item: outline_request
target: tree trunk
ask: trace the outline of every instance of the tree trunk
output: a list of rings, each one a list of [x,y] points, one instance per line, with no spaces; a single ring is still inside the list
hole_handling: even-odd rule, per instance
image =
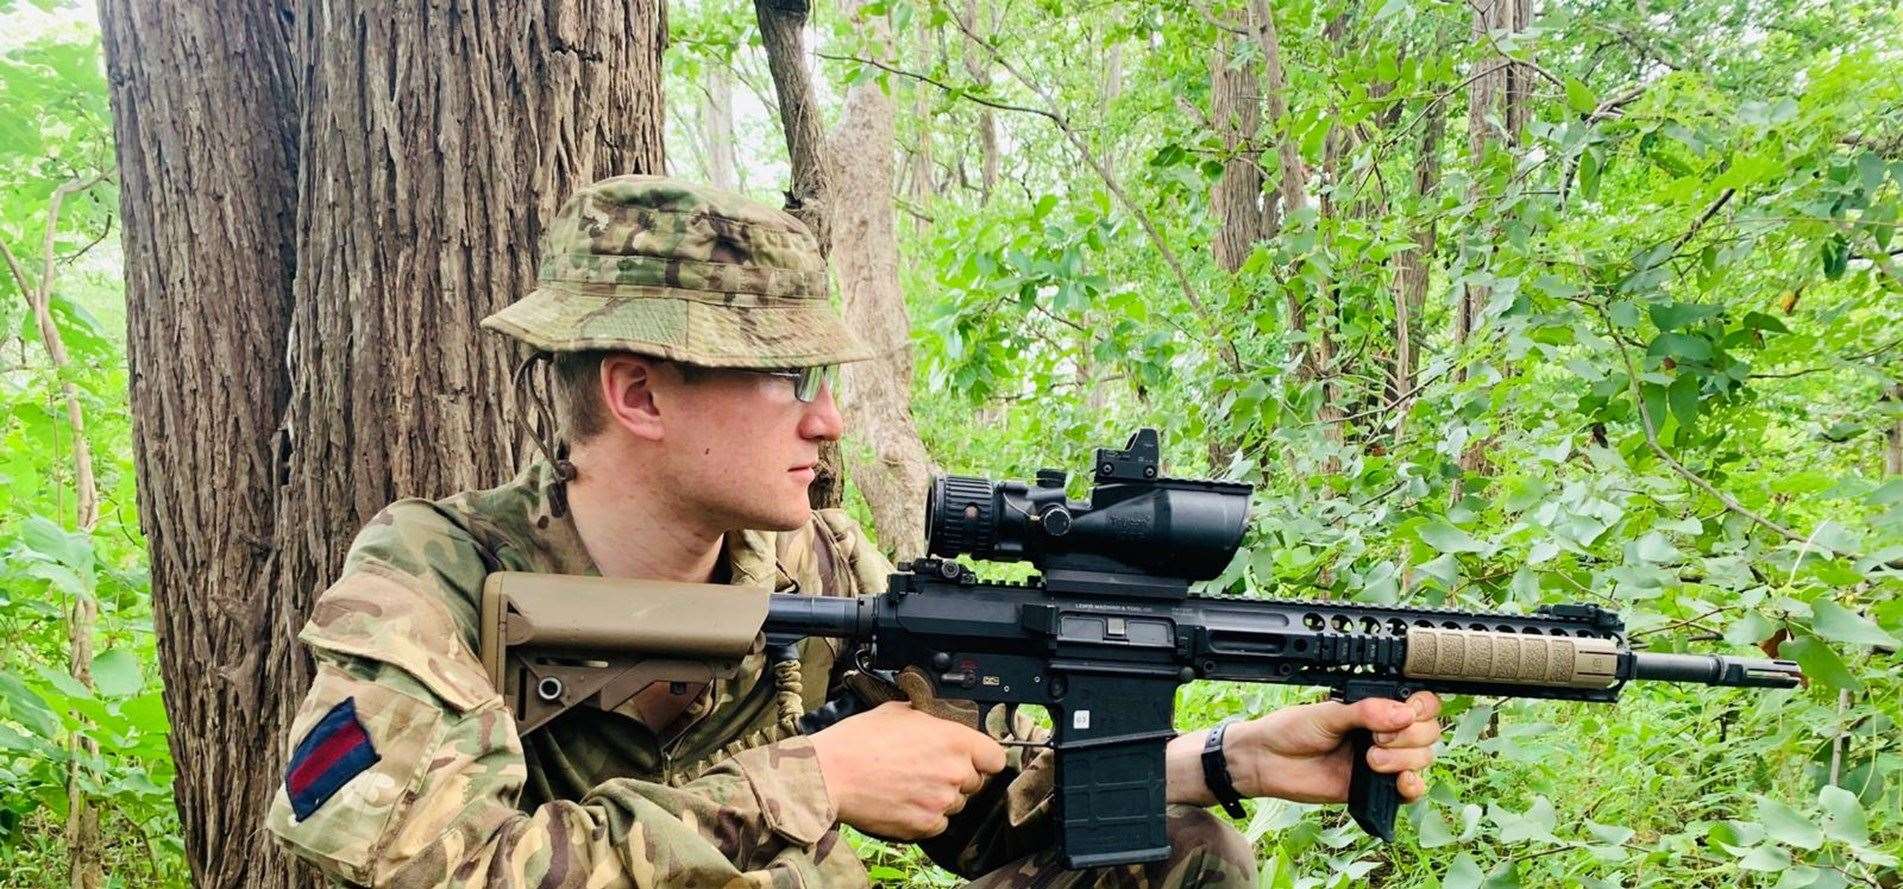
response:
[[[1419,216],[1414,238],[1415,249],[1399,254],[1393,292],[1395,320],[1394,325],[1395,350],[1390,378],[1392,391],[1390,412],[1394,418],[1393,439],[1397,446],[1404,438],[1406,418],[1417,385],[1418,353],[1416,343],[1436,246],[1438,214],[1426,205],[1439,184],[1439,148],[1444,132],[1444,115],[1430,107],[1418,150],[1412,183],[1415,211]]]
[[[968,35],[963,48],[964,64],[972,83],[983,89],[988,88],[990,81],[990,67],[987,54],[977,43],[977,39],[986,33],[983,25],[984,11],[981,0],[964,0],[962,19]],[[979,108],[977,132],[982,154],[981,204],[988,202],[996,187],[1000,168],[999,148],[995,115],[990,108]]]
[[[780,119],[788,149],[791,180],[787,193],[787,210],[808,226],[817,239],[822,254],[830,254],[832,242],[828,205],[833,172],[829,166],[819,108],[807,66],[803,32],[811,9],[807,0],[755,0],[755,11],[776,94]],[[846,471],[842,450],[832,442],[821,446],[815,480],[809,488],[809,503],[815,509],[840,507],[843,503]]]
[[[1263,55],[1263,70],[1268,111],[1267,128],[1275,140],[1280,169],[1278,191],[1281,203],[1279,217],[1285,218],[1306,207],[1306,185],[1308,174],[1294,134],[1289,131],[1288,88],[1281,58],[1279,36],[1269,0],[1249,0],[1250,28]]]
[[[705,141],[703,147],[707,161],[709,184],[721,189],[734,190],[742,187],[738,180],[735,158],[735,138],[732,103],[733,84],[728,71],[719,65],[708,64],[703,78],[704,96],[702,106],[702,135]]]
[[[1503,55],[1480,62],[1489,69],[1475,78],[1469,88],[1468,154],[1473,168],[1468,200],[1476,206],[1489,199],[1485,169],[1488,143],[1499,140],[1510,150],[1519,146],[1530,116],[1531,68],[1509,61]],[[1493,31],[1519,32],[1531,24],[1531,0],[1481,0],[1473,8],[1472,33],[1476,43],[1491,42]],[[1491,297],[1491,287],[1480,283],[1470,283],[1464,286],[1455,315],[1454,343],[1457,354],[1470,346],[1481,315]],[[1467,444],[1458,462],[1464,473],[1486,473],[1487,438],[1479,438]],[[1497,225],[1482,226],[1470,248],[1470,262],[1483,268],[1491,264],[1491,252]],[[1464,382],[1467,378],[1466,366],[1456,357],[1455,381]],[[1462,497],[1465,487],[1458,477],[1451,486],[1454,499]],[[1504,132],[1490,118],[1497,114]]]
[[[877,358],[844,366],[842,375],[843,403],[852,437],[871,451],[871,461],[855,464],[853,480],[866,498],[879,540],[901,562],[924,554],[923,507],[932,467],[914,423],[910,401],[913,372],[909,320],[898,277],[897,237],[893,213],[895,134],[893,101],[876,82],[863,82],[849,90],[843,117],[828,144],[834,176],[828,202],[835,239],[831,257],[841,288],[847,324],[879,354]],[[865,24],[875,40],[891,41],[883,16],[871,16]],[[863,3],[847,2],[845,14],[854,16]]]
[[[1105,49],[1099,96],[1099,110],[1107,117],[1114,102],[1120,96],[1123,79],[1123,44],[1112,35],[1112,42]],[[1099,139],[1100,164],[1108,176],[1114,177],[1117,157],[1121,146],[1109,127],[1105,126],[1100,130]]]
[[[130,395],[140,521],[148,540],[157,648],[177,772],[173,788],[187,857],[196,887],[288,886],[284,859],[258,837],[268,791],[275,782],[283,725],[276,699],[302,690],[263,685],[262,664],[298,659],[281,626],[295,619],[266,579],[278,486],[273,433],[290,391],[284,357],[293,270],[297,147],[296,89],[291,70],[286,7],[266,2],[232,5],[222,10],[179,0],[105,0],[100,9],[120,173]]]
[[[755,9],[778,102],[778,110],[788,148],[791,180],[788,196],[788,210],[807,224],[819,240],[822,251],[829,251],[831,242],[824,199],[829,189],[830,171],[826,168],[821,117],[807,65],[803,31],[811,10],[807,0],[755,0]]]
[[[1264,238],[1267,224],[1262,172],[1248,148],[1260,128],[1259,101],[1260,82],[1259,69],[1252,58],[1239,66],[1230,65],[1231,53],[1222,47],[1210,55],[1211,115],[1224,152],[1223,171],[1211,191],[1211,211],[1219,227],[1212,244],[1212,255],[1219,266],[1233,274],[1252,252],[1256,243]]]
[[[913,82],[911,86],[913,104],[912,111],[916,136],[907,178],[907,193],[913,212],[910,217],[914,235],[924,232],[929,207],[936,194],[934,160],[934,124],[930,91],[936,89],[922,82]],[[917,70],[928,71],[933,69],[934,45],[930,16],[918,14],[915,18],[917,43]]]
[[[315,592],[331,579],[354,532],[376,510],[399,495],[435,496],[503,480],[518,463],[510,348],[475,327],[480,317],[533,287],[535,241],[543,217],[576,186],[606,174],[660,170],[662,10],[658,2],[454,2],[402,9],[348,0],[302,6],[303,19],[264,5],[212,13],[166,0],[109,0],[103,12],[124,180],[130,343],[142,523],[151,538],[154,598],[188,854],[199,887],[305,885],[257,827],[279,776],[284,729],[310,680],[309,660],[293,641]]]
[[[1885,475],[1903,475],[1903,381],[1888,386],[1883,399],[1893,418],[1887,431],[1884,469]]]

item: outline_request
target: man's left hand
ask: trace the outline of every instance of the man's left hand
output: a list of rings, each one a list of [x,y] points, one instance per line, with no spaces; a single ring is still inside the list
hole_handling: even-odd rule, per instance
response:
[[[1238,793],[1245,797],[1274,797],[1308,803],[1338,803],[1347,800],[1351,771],[1352,746],[1346,740],[1351,729],[1366,728],[1374,732],[1375,746],[1368,751],[1368,762],[1377,772],[1397,774],[1397,788],[1404,799],[1411,802],[1426,794],[1426,785],[1420,773],[1434,760],[1442,729],[1437,719],[1441,705],[1437,695],[1420,691],[1405,702],[1376,698],[1349,704],[1326,702],[1289,707],[1228,727],[1225,742],[1226,762]],[[1207,732],[1198,731],[1175,739],[1169,747],[1169,801],[1207,807],[1216,801],[1203,781],[1199,755]]]

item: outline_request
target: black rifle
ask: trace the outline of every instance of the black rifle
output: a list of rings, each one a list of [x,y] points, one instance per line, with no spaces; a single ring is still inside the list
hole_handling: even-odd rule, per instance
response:
[[[927,507],[928,552],[943,559],[920,559],[892,577],[887,595],[857,599],[774,595],[765,624],[769,637],[828,636],[859,640],[863,666],[879,671],[921,670],[939,697],[974,700],[984,710],[1030,704],[1046,707],[1054,723],[1055,805],[1059,843],[1068,868],[1150,862],[1167,856],[1164,747],[1174,735],[1173,704],[1178,686],[1199,679],[1322,686],[1347,703],[1375,697],[1402,700],[1417,692],[1612,702],[1627,680],[1657,680],[1730,686],[1791,688],[1801,681],[1792,661],[1639,652],[1625,646],[1620,617],[1593,605],[1554,605],[1523,615],[1188,594],[1188,584],[1220,575],[1242,540],[1250,485],[1160,477],[1157,432],[1145,428],[1122,450],[1099,449],[1090,501],[1068,501],[1063,471],[1041,470],[1034,484],[952,476],[935,479]],[[1400,801],[1394,775],[1374,772],[1365,761],[1372,734],[1360,729],[1350,739],[1355,753],[1348,810],[1369,834],[1389,840]],[[988,561],[1031,561],[1043,574],[1023,583],[986,582],[951,558],[963,554]]]
[[[1402,700],[1416,692],[1612,702],[1629,679],[1788,689],[1802,680],[1794,662],[1634,651],[1625,644],[1619,616],[1592,605],[1555,605],[1522,615],[1189,594],[1189,584],[1219,576],[1241,542],[1252,488],[1244,484],[1160,477],[1158,434],[1144,428],[1120,451],[1099,448],[1090,500],[1068,501],[1065,472],[1043,469],[1033,484],[951,476],[934,479],[926,511],[929,557],[892,576],[885,595],[854,599],[775,594],[729,586],[497,573],[487,581],[482,619],[483,659],[524,735],[576,705],[615,709],[652,681],[704,681],[733,672],[764,631],[770,654],[810,635],[855,640],[853,659],[865,671],[921,675],[936,697],[976,701],[982,712],[1028,704],[1046,707],[1055,726],[1047,745],[1055,755],[1054,811],[1060,851],[1070,869],[1136,863],[1166,858],[1165,746],[1174,735],[1174,696],[1180,684],[1201,679],[1321,686],[1348,703],[1376,696]],[[1349,811],[1367,833],[1389,840],[1400,801],[1393,775],[1373,772],[1364,758],[1372,735],[1355,731]],[[1042,572],[1026,582],[985,582],[953,559],[960,554],[991,561],[1029,561]],[[813,730],[846,711],[838,702],[807,716]]]

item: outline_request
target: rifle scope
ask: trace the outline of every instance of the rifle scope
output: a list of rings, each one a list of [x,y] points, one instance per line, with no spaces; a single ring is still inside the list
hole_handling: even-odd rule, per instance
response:
[[[1242,540],[1252,488],[1246,484],[1158,477],[1159,446],[1155,429],[1137,431],[1124,450],[1098,449],[1095,482],[1088,501],[1069,501],[1065,494],[1067,475],[1061,470],[1040,469],[1034,482],[1002,481],[966,476],[935,476],[926,501],[927,551],[948,559],[963,554],[989,561],[1028,561],[1043,570],[1079,570],[1178,578],[1188,581],[1214,579],[1228,564]]]

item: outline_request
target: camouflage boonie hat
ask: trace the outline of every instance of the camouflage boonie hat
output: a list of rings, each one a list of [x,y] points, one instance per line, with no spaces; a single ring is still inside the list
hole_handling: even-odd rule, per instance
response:
[[[482,326],[520,339],[545,352],[616,349],[709,367],[778,368],[835,364],[872,358],[872,353],[848,330],[828,300],[826,270],[814,236],[793,216],[730,192],[659,176],[632,175],[609,178],[581,188],[551,221],[542,237],[537,290],[482,321]]]

